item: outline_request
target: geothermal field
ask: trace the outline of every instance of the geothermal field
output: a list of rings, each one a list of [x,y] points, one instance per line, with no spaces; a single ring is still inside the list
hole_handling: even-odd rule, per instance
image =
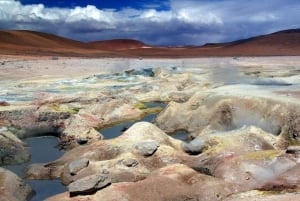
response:
[[[172,201],[195,200],[212,201],[216,200],[231,201],[247,200],[280,201],[300,200],[300,56],[264,57],[237,57],[180,59],[110,58],[88,58],[9,56],[1,56],[0,64],[0,200],[43,200],[52,201],[117,200]]]

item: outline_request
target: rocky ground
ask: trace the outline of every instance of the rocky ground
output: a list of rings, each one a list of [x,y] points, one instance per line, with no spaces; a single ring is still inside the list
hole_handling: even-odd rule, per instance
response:
[[[26,179],[51,179],[58,178],[69,188],[67,192],[48,198],[47,200],[209,200],[300,200],[300,88],[300,57],[272,57],[246,58],[167,59],[163,60],[147,59],[123,59],[1,58],[0,75],[0,165],[16,164],[28,161],[30,157],[28,150],[22,139],[29,137],[48,135],[58,136],[60,140],[59,148],[66,149],[65,154],[56,160],[41,164],[32,164],[26,172]],[[8,200],[26,200],[31,194],[30,187],[22,183],[22,180],[8,170],[0,169],[0,188]],[[118,137],[106,140],[99,130],[123,122],[141,119],[150,113],[159,113],[153,122],[139,122],[127,129]],[[186,141],[181,141],[171,136],[178,131],[187,132]],[[168,103],[166,108],[149,106],[154,102]],[[20,196],[16,197],[16,190],[21,191]],[[19,185],[23,185],[19,190],[15,188]],[[10,183],[5,182],[11,177]]]

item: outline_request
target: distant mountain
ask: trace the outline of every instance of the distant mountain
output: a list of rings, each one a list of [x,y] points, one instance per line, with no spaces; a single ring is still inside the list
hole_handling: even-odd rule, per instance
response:
[[[73,47],[79,48],[77,47],[83,48],[85,44],[81,42],[61,37],[51,34],[39,32],[22,30],[17,30],[19,31],[0,31],[0,42],[1,46],[5,45],[10,46],[10,45],[17,46],[29,47],[52,48],[75,48]]]
[[[58,36],[51,34],[33,31],[19,30],[9,30],[7,31],[0,31],[0,54],[13,55],[19,55],[42,56],[72,56],[87,57],[106,56],[111,57],[116,57],[115,53],[103,50],[99,50],[91,48],[85,43],[78,41]]]
[[[140,41],[128,39],[118,39],[102,41],[98,41],[86,43],[69,39],[51,34],[32,31],[18,30],[0,31],[0,54],[15,55],[38,55],[95,57],[166,57],[170,58],[185,57],[200,57],[223,56],[300,56],[300,29],[290,29],[281,31],[274,33],[226,43],[211,43],[201,46],[172,47],[156,46],[149,46]]]
[[[127,39],[112,39],[114,40],[109,40],[92,42],[88,43],[89,46],[93,48],[99,49],[114,50],[119,50],[134,49],[141,48],[147,45],[142,42],[137,40]]]
[[[231,52],[236,54],[245,52],[245,54],[251,54],[249,53],[260,55],[300,55],[300,29],[292,29],[276,32],[271,34],[259,36],[247,39],[235,41],[226,44],[225,47]]]

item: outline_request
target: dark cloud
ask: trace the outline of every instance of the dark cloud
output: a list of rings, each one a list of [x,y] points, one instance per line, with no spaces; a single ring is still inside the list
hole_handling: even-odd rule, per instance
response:
[[[70,8],[49,8],[41,4],[24,5],[18,1],[10,0],[0,0],[0,29],[25,29],[48,32],[75,39],[85,41],[102,40],[116,38],[131,38],[141,40],[149,44],[164,45],[198,45],[210,42],[223,42],[265,34],[284,29],[295,28],[300,28],[300,5],[297,0],[259,0],[246,1],[226,0],[177,0],[144,2],[144,6],[139,9],[127,7],[120,9],[99,9],[95,6],[78,7]]]

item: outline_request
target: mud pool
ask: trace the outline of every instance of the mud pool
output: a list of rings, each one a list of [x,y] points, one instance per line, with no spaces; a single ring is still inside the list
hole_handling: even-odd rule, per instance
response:
[[[64,151],[59,150],[57,146],[59,142],[58,138],[53,136],[43,136],[41,137],[33,137],[23,140],[28,146],[31,156],[29,162],[17,165],[4,166],[8,169],[15,173],[22,178],[24,177],[24,174],[28,166],[32,164],[41,163],[45,163],[56,160],[63,155]],[[68,189],[63,185],[59,179],[45,180],[39,180],[25,179],[26,183],[30,185],[34,191],[34,194],[30,201],[39,201],[51,196],[64,192]],[[143,121],[152,123],[158,114],[159,113],[152,113],[154,114],[149,114],[139,120],[124,122],[120,124],[117,124],[107,128],[100,129],[99,132],[103,135],[105,139],[110,139],[115,138],[119,136],[130,127],[134,124]],[[160,108],[165,109],[168,103],[158,102],[148,102],[143,104],[148,108]],[[178,131],[171,134],[173,138],[185,141],[188,133],[184,131]]]
[[[143,119],[137,120],[124,122],[108,127],[100,129],[99,131],[104,137],[104,139],[111,139],[115,138],[119,136],[135,123],[143,121],[152,123],[158,114],[156,113],[152,113],[154,114],[149,114],[142,118]],[[160,108],[165,109],[165,108],[167,105],[167,103],[159,102],[148,102],[143,104],[148,108]],[[186,137],[187,133],[183,131],[181,131],[179,132],[173,133],[171,136],[177,139],[182,140],[186,140]]]
[[[101,129],[99,131],[104,137],[104,139],[111,139],[115,138],[119,136],[135,123],[143,121],[152,123],[155,118],[156,118],[157,114],[149,114],[151,115],[146,115],[143,119],[134,121],[124,122],[120,124],[117,124],[113,126]],[[187,132],[183,130],[180,130],[170,134],[170,136],[176,139],[183,141],[187,141],[188,132]],[[148,105],[155,105],[152,103]]]
[[[104,137],[104,139],[110,139],[115,138],[119,136],[130,127],[135,123],[141,121],[152,122],[156,116],[158,114],[152,114],[145,116],[143,119],[135,121],[124,122],[119,124],[117,124],[113,126],[101,129],[99,131]]]
[[[23,177],[27,167],[35,163],[44,163],[55,160],[61,156],[65,152],[56,148],[58,141],[57,137],[51,136],[45,136],[39,137],[28,138],[23,141],[28,145],[30,151],[31,157],[29,162],[17,165],[5,166],[8,169],[15,173],[22,178]],[[66,191],[66,187],[57,179],[49,180],[32,180],[26,179],[25,182],[31,186],[35,193],[30,201],[40,201],[50,196]]]

